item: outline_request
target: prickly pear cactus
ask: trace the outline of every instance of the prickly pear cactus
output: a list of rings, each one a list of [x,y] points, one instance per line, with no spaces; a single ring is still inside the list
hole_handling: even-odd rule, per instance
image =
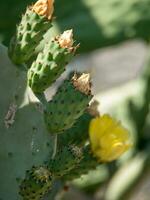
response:
[[[67,181],[77,178],[86,173],[91,169],[95,169],[98,164],[102,162],[102,157],[106,162],[112,160],[112,155],[115,151],[115,159],[119,156],[126,150],[129,145],[126,141],[128,138],[128,134],[121,125],[110,117],[108,122],[102,116],[102,119],[96,109],[92,111],[92,98],[90,74],[73,72],[62,84],[49,102],[47,100],[44,93],[47,88],[62,74],[66,66],[74,54],[77,46],[73,46],[73,31],[69,30],[58,36],[47,44],[30,66],[29,64],[33,58],[29,61],[32,56],[32,52],[43,36],[43,31],[52,26],[46,20],[50,20],[53,12],[53,0],[38,0],[33,6],[28,8],[20,24],[17,29],[16,34],[11,42],[8,50],[1,45],[0,48],[0,91],[1,93],[0,104],[0,170],[1,174],[0,179],[0,200],[38,200],[45,199],[54,200],[56,195],[60,188]],[[109,131],[109,124],[112,124],[113,132]],[[60,186],[55,186],[58,181]],[[21,71],[22,67],[24,67],[25,71]],[[99,129],[101,130],[99,135]]]

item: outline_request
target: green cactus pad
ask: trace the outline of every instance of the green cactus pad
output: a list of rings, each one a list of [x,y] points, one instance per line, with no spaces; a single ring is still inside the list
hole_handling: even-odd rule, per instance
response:
[[[60,47],[60,46],[57,40],[52,40],[46,45],[43,51],[44,52],[39,53],[39,54],[35,62],[34,62],[29,70],[28,75],[28,84],[35,93],[39,93],[42,92],[50,86],[65,70],[65,68],[69,61],[70,61],[74,54],[74,51],[70,51],[69,49]]]
[[[20,192],[19,192],[23,199],[24,200],[38,200],[42,199],[45,195],[50,189],[52,184],[52,179],[51,174],[47,168],[43,167],[32,167],[32,169],[26,172],[26,176],[24,180],[22,182],[20,186]]]
[[[1,171],[0,180],[0,199],[5,200],[21,200],[22,198],[19,194],[19,190],[20,180],[24,179],[26,170],[31,168],[33,165],[38,166],[43,165],[44,161],[48,159],[49,155],[52,151],[52,138],[46,129],[43,118],[38,109],[38,104],[34,101],[30,92],[29,88],[26,88],[26,77],[24,73],[23,73],[14,66],[10,60],[7,55],[7,50],[4,46],[0,45],[0,89],[1,93],[0,102],[0,173]]]
[[[56,155],[54,159],[51,159],[48,163],[48,167],[51,172],[52,173],[54,177],[59,178],[57,177],[61,177],[66,174],[71,170],[74,168],[75,168],[82,158],[82,151],[79,147],[71,145],[65,147],[60,150],[59,151]]]
[[[88,136],[88,134],[89,124],[92,118],[93,118],[90,114],[86,113],[84,114],[83,114],[71,128],[67,130],[62,134],[58,137],[58,141],[59,145],[57,146],[61,147],[69,144],[73,144],[75,145],[82,146],[88,139],[89,134]]]
[[[27,8],[26,12],[17,28],[17,30],[15,35],[11,40],[8,52],[9,52],[9,56],[13,62],[14,63],[19,65],[20,64],[24,63],[29,60],[29,59],[33,54],[35,49],[39,44],[39,43],[42,39],[45,32],[52,26],[51,21],[46,18],[45,16],[41,16],[37,14],[29,8]]]
[[[81,92],[73,85],[72,81],[68,79],[64,81],[53,98],[49,103],[48,101],[47,107],[44,113],[45,122],[47,127],[48,131],[52,134],[62,133],[63,131],[72,127],[72,126],[76,121],[84,112],[88,105],[92,97],[92,95],[91,94],[87,95]]]
[[[78,178],[82,175],[86,174],[91,170],[95,169],[98,165],[98,163],[96,159],[96,158],[93,157],[90,151],[90,148],[88,144],[85,148],[84,146],[83,153],[83,157],[81,161],[80,162],[77,167],[69,171],[69,173],[64,176],[63,179],[63,180],[68,181],[66,180],[70,181],[74,179]]]

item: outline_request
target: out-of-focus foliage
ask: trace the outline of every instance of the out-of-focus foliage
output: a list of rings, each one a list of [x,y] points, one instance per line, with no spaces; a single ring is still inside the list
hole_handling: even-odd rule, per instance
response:
[[[140,81],[141,87],[141,91],[139,91],[139,93],[137,97],[129,101],[129,111],[131,118],[133,121],[138,137],[139,137],[138,148],[141,149],[145,148],[145,146],[150,145],[150,137],[148,129],[148,127],[150,128],[150,88],[150,57],[147,64],[147,65],[143,74]]]
[[[16,27],[16,23],[21,19],[21,16],[25,9],[27,5],[27,4],[31,3],[31,0],[13,0],[1,0],[0,3],[0,41],[4,41],[4,43],[8,44],[9,41],[12,36],[12,35],[15,31]]]
[[[150,158],[149,160],[150,152],[149,154],[150,146],[150,137],[149,133],[150,127],[150,62],[149,58],[143,73],[137,82],[140,87],[137,87],[139,91],[136,91],[136,95],[134,97],[130,98],[118,107],[122,107],[122,109],[126,112],[126,120],[129,121],[135,135],[135,143],[133,155],[131,157],[128,162],[126,162],[124,166],[120,167],[114,174],[108,185],[106,192],[106,199],[111,200],[128,199],[132,194],[133,189],[136,188],[142,178],[150,169]],[[123,119],[125,116],[122,115]]]
[[[150,0],[128,0],[124,1],[118,0],[107,0],[103,1],[97,0],[55,0],[55,11],[56,21],[58,28],[62,31],[69,28],[73,28],[75,32],[76,38],[81,44],[80,51],[82,52],[114,44],[132,38],[138,38],[149,39],[150,31],[150,14],[149,10],[150,4]],[[1,36],[6,43],[8,43],[10,37],[14,31],[14,28],[19,19],[18,16],[21,16],[21,14],[25,8],[25,6],[34,1],[28,0],[22,0],[24,1],[14,0],[12,4],[12,0],[1,0],[0,5],[0,28]]]
[[[81,178],[83,179],[75,180],[74,183],[85,190],[91,193],[95,192],[101,185],[100,192],[98,192],[98,197],[107,200],[125,200],[129,199],[132,195],[133,188],[136,192],[136,188],[140,181],[144,179],[145,174],[149,172],[150,168],[150,137],[149,133],[150,127],[150,63],[148,58],[148,60],[141,76],[137,79],[135,83],[131,84],[128,90],[130,90],[132,86],[135,91],[133,95],[127,98],[122,100],[119,104],[112,103],[111,112],[119,119],[124,122],[132,134],[132,137],[134,141],[134,145],[131,151],[124,157],[120,160],[116,162],[112,163],[108,166],[104,166],[102,170],[100,168],[95,171],[88,174],[89,175]],[[96,173],[102,174],[101,173],[105,174],[104,177],[96,176],[93,175]],[[126,92],[120,88],[119,94]],[[103,190],[103,186],[105,189],[104,195],[100,196]],[[103,172],[105,167],[105,173]]]
[[[104,0],[106,1],[98,0],[78,0],[74,1],[66,0],[56,0],[56,17],[57,17],[56,21],[61,31],[67,28],[74,28],[76,37],[78,42],[79,40],[81,43],[80,51],[86,51],[101,47],[112,45],[127,39],[132,38],[141,38],[148,39],[150,34],[150,30],[149,26],[150,22],[150,14],[149,12],[150,0],[127,0],[123,1],[119,0]]]

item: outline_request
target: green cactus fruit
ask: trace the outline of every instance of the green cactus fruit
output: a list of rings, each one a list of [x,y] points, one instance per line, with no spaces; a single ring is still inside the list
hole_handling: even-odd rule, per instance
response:
[[[69,173],[69,171],[76,167],[82,158],[82,151],[79,147],[72,145],[68,146],[67,146],[58,151],[54,159],[51,159],[48,163],[48,169],[50,170],[54,177],[59,178],[57,177],[61,177],[68,173]]]
[[[52,179],[51,174],[47,168],[40,166],[42,167],[32,167],[32,169],[26,172],[26,176],[24,180],[22,182],[20,186],[20,192],[19,192],[23,199],[24,200],[38,200],[42,199],[45,195],[50,189],[52,184]]]
[[[67,30],[69,31],[66,31],[61,35],[53,39],[45,45],[45,47],[42,52],[38,54],[36,61],[34,61],[28,73],[28,84],[35,93],[40,93],[44,91],[46,89],[64,72],[66,66],[73,56],[75,52],[76,48],[77,47],[72,47],[73,43],[73,37],[72,30]]]
[[[90,149],[89,145],[88,145],[84,147],[83,151],[83,155],[82,159],[79,163],[77,167],[72,169],[73,170],[70,170],[68,174],[64,175],[63,180],[68,181],[66,180],[70,181],[74,179],[78,178],[82,175],[86,174],[91,170],[95,169],[98,165],[98,163],[96,159],[96,158],[93,157],[90,151]]]
[[[58,143],[59,143],[58,147],[61,147],[66,145],[67,143],[67,145],[72,144],[76,145],[81,146],[87,141],[89,136],[88,134],[89,124],[92,118],[94,118],[88,113],[84,113],[86,114],[83,114],[71,128],[66,130],[65,132],[58,137]]]
[[[52,134],[62,133],[63,131],[72,127],[72,126],[75,122],[84,112],[86,108],[87,108],[92,97],[91,93],[91,89],[90,78],[89,74],[74,74],[71,79],[65,80],[59,88],[57,92],[51,101],[46,105],[46,110],[45,108],[44,115],[45,121],[48,131]]]
[[[39,43],[42,39],[45,32],[52,26],[51,22],[51,18],[53,10],[53,4],[49,4],[45,1],[45,7],[44,9],[38,2],[31,7],[27,8],[26,12],[23,16],[20,23],[17,28],[15,36],[11,40],[8,52],[9,52],[9,56],[13,62],[14,63],[18,65],[24,63],[29,60],[30,57],[32,56],[35,49],[39,44]],[[50,13],[46,13],[45,9],[46,8],[47,8],[47,12],[50,11],[48,12]],[[41,10],[41,11],[38,10],[42,9]],[[43,8],[43,12],[42,11]]]

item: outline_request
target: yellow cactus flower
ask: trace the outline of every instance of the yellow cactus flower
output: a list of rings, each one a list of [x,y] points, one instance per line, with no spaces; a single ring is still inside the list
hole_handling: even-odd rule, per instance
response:
[[[129,149],[131,146],[131,142],[129,139],[129,132],[117,121],[109,116],[109,115],[106,114],[102,116],[92,119],[89,128],[89,132],[91,147],[93,153],[95,157],[97,157],[99,161],[101,161],[108,162],[116,159]]]

